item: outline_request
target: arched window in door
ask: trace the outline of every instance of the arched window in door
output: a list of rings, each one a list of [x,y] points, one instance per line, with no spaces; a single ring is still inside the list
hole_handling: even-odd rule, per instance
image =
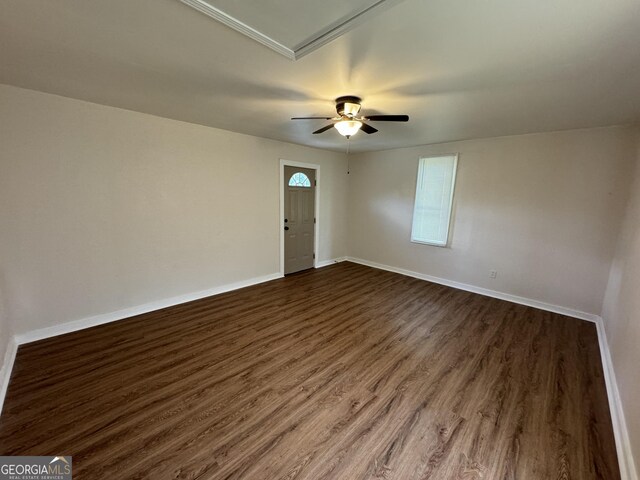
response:
[[[309,178],[304,173],[300,172],[296,172],[291,176],[289,180],[288,185],[294,187],[312,187]]]

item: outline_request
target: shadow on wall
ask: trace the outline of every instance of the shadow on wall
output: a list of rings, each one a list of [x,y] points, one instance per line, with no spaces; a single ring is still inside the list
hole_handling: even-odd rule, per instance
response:
[[[0,267],[0,363],[0,372],[4,367],[4,360],[8,345],[12,336],[12,329],[9,322],[9,317],[5,294],[6,288],[6,279],[4,271]]]

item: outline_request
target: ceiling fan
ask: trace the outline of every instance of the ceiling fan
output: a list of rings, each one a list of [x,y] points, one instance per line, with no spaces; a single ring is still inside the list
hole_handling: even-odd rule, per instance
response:
[[[336,99],[336,110],[338,115],[334,117],[294,117],[290,120],[301,120],[316,119],[331,120],[331,123],[313,132],[313,134],[319,134],[328,130],[334,126],[342,136],[349,138],[360,130],[368,134],[372,134],[379,131],[365,122],[367,121],[378,121],[407,122],[410,118],[406,115],[380,115],[358,116],[361,109],[361,98],[354,96],[343,96]]]

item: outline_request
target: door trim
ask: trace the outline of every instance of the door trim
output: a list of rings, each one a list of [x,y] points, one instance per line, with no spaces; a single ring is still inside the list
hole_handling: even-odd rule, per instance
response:
[[[311,169],[315,170],[315,175],[316,183],[314,191],[315,195],[314,216],[316,220],[314,231],[314,251],[315,257],[313,263],[313,268],[317,268],[320,255],[319,254],[320,208],[320,197],[319,193],[320,181],[320,165],[286,160],[280,158],[279,191],[280,200],[279,211],[279,217],[278,224],[280,229],[280,233],[279,237],[280,241],[280,274],[284,277],[284,242],[285,238],[284,233],[284,191],[285,187],[284,180],[284,166],[290,166]]]

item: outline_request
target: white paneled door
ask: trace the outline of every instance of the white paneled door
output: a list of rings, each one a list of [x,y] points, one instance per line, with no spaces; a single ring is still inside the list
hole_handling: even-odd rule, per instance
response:
[[[315,170],[297,167],[284,166],[284,228],[285,232],[284,251],[284,273],[289,274],[314,267],[315,209],[315,197],[316,179]]]

